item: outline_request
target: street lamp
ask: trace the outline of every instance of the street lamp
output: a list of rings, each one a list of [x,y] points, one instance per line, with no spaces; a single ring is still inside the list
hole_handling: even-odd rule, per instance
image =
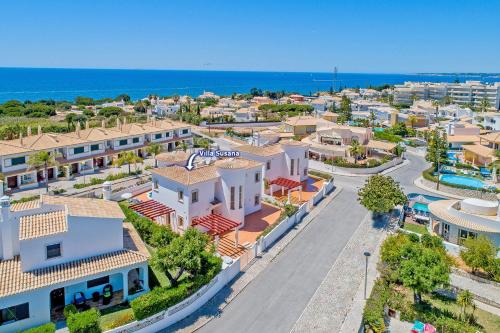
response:
[[[367,283],[368,265],[368,260],[371,255],[370,252],[366,251],[364,252],[365,260],[365,276],[364,293],[364,298],[366,301],[367,297]]]

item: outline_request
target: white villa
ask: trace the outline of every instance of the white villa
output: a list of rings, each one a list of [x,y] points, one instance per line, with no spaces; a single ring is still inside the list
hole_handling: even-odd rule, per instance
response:
[[[139,236],[131,225],[123,222],[124,215],[117,203],[98,199],[41,196],[39,200],[22,203],[11,204],[8,196],[0,198],[1,207],[0,240],[0,333],[22,331],[55,320],[61,319],[64,306],[71,303],[81,306],[101,307],[116,304],[133,298],[148,290],[148,252]]]
[[[263,187],[262,174],[262,163],[242,158],[230,158],[220,160],[208,165],[200,165],[189,171],[184,167],[176,165],[152,170],[153,187],[151,196],[152,200],[139,204],[131,206],[131,208],[161,224],[171,225],[172,230],[181,233],[189,227],[194,226],[211,235],[217,237],[229,231],[243,227],[245,222],[245,216],[260,210]]]
[[[498,211],[500,203],[496,202],[472,198],[468,198],[463,200],[441,200],[430,203],[428,206],[433,227],[439,235],[449,242],[460,245],[468,238],[484,235],[488,237],[492,240],[496,247],[500,247],[500,220]]]

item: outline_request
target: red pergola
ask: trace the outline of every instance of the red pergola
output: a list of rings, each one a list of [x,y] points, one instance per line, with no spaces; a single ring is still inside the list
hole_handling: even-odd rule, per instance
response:
[[[225,233],[238,227],[240,223],[229,219],[218,214],[211,214],[206,216],[195,218],[191,221],[193,226],[199,225],[207,228],[210,235],[217,236]]]
[[[300,182],[292,180],[285,178],[279,177],[269,182],[270,185],[276,185],[287,188],[288,189],[293,189],[301,186],[302,185]]]
[[[140,203],[131,205],[130,208],[142,215],[154,221],[156,217],[167,215],[175,211],[173,209],[154,200],[149,200]]]

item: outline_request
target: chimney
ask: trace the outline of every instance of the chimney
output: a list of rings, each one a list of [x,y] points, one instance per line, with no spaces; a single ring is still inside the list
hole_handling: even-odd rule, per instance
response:
[[[103,190],[102,188],[103,194],[103,199],[109,201],[111,200],[111,196],[112,192],[111,183],[110,181],[107,181],[103,183]]]
[[[76,128],[75,130],[78,137],[80,137],[80,133],[81,127],[79,120],[76,124],[75,128]]]
[[[106,121],[103,119],[101,122],[101,126],[102,128],[106,128]]]
[[[38,129],[37,134],[40,135],[42,134],[42,129],[41,125],[38,125]]]
[[[2,256],[4,260],[8,260],[14,258],[14,246],[13,241],[15,238],[13,234],[13,223],[10,219],[10,197],[6,196],[2,196],[0,200],[1,219],[0,228],[1,232],[0,232],[2,251]]]
[[[90,121],[86,120],[85,124],[85,128],[87,131],[90,127],[89,122]]]
[[[23,140],[23,135],[21,131],[19,135],[20,143],[22,145],[24,145]]]
[[[27,136],[31,136],[32,134],[31,126],[28,126],[27,129]]]

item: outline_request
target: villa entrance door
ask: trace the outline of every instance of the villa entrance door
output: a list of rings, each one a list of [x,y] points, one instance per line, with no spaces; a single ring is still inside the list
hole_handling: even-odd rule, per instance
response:
[[[50,292],[50,304],[51,310],[56,309],[64,308],[65,304],[65,295],[64,288],[57,288],[59,289],[55,289]]]

